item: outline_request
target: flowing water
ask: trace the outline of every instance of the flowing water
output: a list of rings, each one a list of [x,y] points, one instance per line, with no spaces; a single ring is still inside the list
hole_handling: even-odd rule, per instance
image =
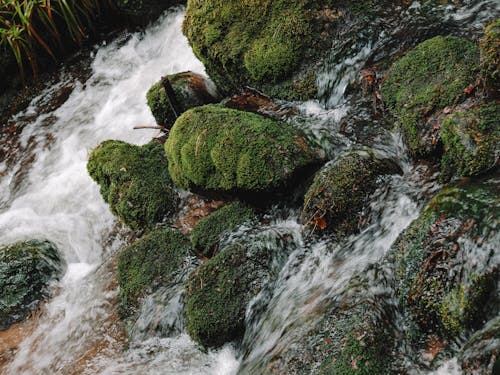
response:
[[[119,227],[86,171],[87,158],[91,149],[104,140],[118,139],[137,144],[144,144],[157,134],[153,130],[132,130],[133,125],[151,125],[155,122],[145,102],[145,93],[162,75],[187,70],[203,73],[203,66],[194,56],[181,32],[183,9],[168,12],[143,33],[122,35],[110,43],[95,47],[90,57],[90,70],[84,79],[63,69],[58,82],[48,87],[28,108],[11,121],[23,125],[10,146],[17,149],[22,156],[7,158],[0,165],[0,245],[31,238],[46,238],[56,243],[62,251],[67,264],[66,276],[55,286],[57,295],[45,306],[35,331],[24,340],[9,367],[4,370],[6,374],[69,374],[73,373],[132,374],[256,374],[281,350],[292,344],[303,327],[314,323],[314,311],[317,306],[342,294],[348,281],[371,264],[380,262],[398,235],[417,216],[423,204],[438,187],[430,177],[424,182],[425,168],[411,163],[398,136],[378,126],[367,142],[339,132],[339,121],[350,113],[355,103],[346,100],[345,87],[383,38],[360,46],[349,59],[325,69],[321,76],[323,87],[334,87],[326,103],[308,102],[297,106],[301,113],[295,120],[296,126],[305,126],[327,150],[333,160],[348,148],[373,147],[377,153],[398,161],[403,174],[384,180],[374,195],[368,212],[369,224],[361,233],[339,242],[326,239],[315,240],[303,230],[296,211],[277,209],[269,211],[267,223],[252,229],[278,236],[288,235],[290,245],[268,286],[251,302],[247,312],[247,329],[239,350],[230,343],[217,350],[202,351],[182,330],[181,290],[164,291],[170,301],[164,317],[172,329],[167,338],[135,334],[127,344],[116,310],[117,293],[114,253],[128,241],[129,233]],[[470,23],[469,31],[474,32],[485,17],[491,17],[492,2],[482,2],[454,14],[453,21]],[[40,115],[40,109],[65,86],[72,90],[65,102]],[[146,325],[154,309],[154,297],[145,307],[137,325]],[[434,374],[460,373],[455,359],[439,368]],[[484,4],[490,4],[489,15],[484,15]],[[442,17],[453,18],[445,10]]]

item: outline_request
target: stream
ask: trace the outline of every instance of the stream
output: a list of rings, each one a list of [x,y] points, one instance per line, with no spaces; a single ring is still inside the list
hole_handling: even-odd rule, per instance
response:
[[[151,125],[155,123],[145,100],[146,91],[163,75],[188,70],[204,74],[204,67],[195,57],[181,31],[184,9],[178,8],[168,12],[143,32],[122,34],[110,42],[95,46],[88,57],[88,72],[83,78],[66,67],[60,71],[58,82],[49,84],[28,108],[9,121],[19,127],[15,136],[7,139],[7,146],[23,155],[10,155],[0,162],[0,245],[35,238],[45,238],[56,243],[63,254],[67,267],[64,277],[54,286],[55,296],[45,305],[34,329],[23,341],[13,359],[1,374],[258,374],[271,358],[294,342],[302,330],[314,323],[314,311],[316,307],[343,294],[348,281],[367,267],[382,260],[399,234],[417,217],[424,204],[439,188],[433,177],[421,178],[429,172],[425,166],[412,164],[399,136],[381,127],[374,129],[368,141],[339,131],[339,122],[353,111],[354,101],[346,99],[344,82],[350,81],[369,54],[381,41],[371,42],[354,53],[348,68],[337,64],[333,70],[325,68],[321,76],[325,88],[340,80],[331,96],[324,102],[292,103],[301,113],[293,121],[297,127],[305,127],[326,148],[332,160],[348,149],[370,146],[378,153],[396,160],[403,173],[385,180],[373,195],[368,213],[369,223],[363,231],[339,242],[313,238],[303,230],[297,210],[273,207],[268,211],[266,222],[253,230],[275,236],[288,236],[289,245],[273,281],[254,298],[247,310],[247,330],[239,348],[229,343],[217,350],[203,351],[182,329],[182,313],[178,292],[173,293],[167,314],[174,327],[169,337],[149,337],[138,334],[127,343],[116,310],[118,287],[116,282],[114,254],[131,239],[131,233],[120,226],[99,194],[99,188],[87,174],[86,165],[90,150],[106,139],[116,139],[136,144],[145,144],[158,134],[156,130],[133,130],[134,125]],[[454,15],[456,21],[471,24],[464,34],[477,31],[484,18],[491,17],[491,10],[500,7],[494,2],[484,2]],[[434,374],[461,374],[455,358],[444,363]],[[50,104],[63,88],[69,92],[63,103]],[[143,320],[148,320],[148,309],[143,309]],[[238,235],[247,235],[244,229]]]

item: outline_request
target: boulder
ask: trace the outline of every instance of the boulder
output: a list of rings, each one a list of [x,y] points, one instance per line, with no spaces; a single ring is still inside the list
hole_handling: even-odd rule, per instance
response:
[[[500,77],[500,18],[497,19],[488,24],[485,29],[484,36],[480,42],[481,56],[481,65],[487,79],[493,81],[491,82],[498,90],[498,80]]]
[[[219,101],[220,99],[214,84],[202,75],[190,71],[168,75],[153,85],[149,90],[147,94],[147,101],[153,115],[157,123],[165,128],[170,129],[178,117],[188,109]]]
[[[334,231],[340,234],[349,234],[358,231],[363,209],[369,204],[368,198],[377,189],[380,177],[387,174],[399,173],[399,167],[388,159],[381,159],[369,152],[351,152],[335,161],[324,166],[316,175],[304,198],[303,219],[307,225],[319,230]]]
[[[498,304],[499,258],[496,251],[500,238],[498,229],[499,207],[498,183],[493,179],[460,184],[441,191],[427,206],[420,215],[399,237],[392,248],[397,284],[397,292],[401,301],[420,331],[439,335],[445,339],[458,337],[482,326],[492,312],[496,313]]]
[[[49,241],[32,240],[10,244],[0,248],[0,330],[4,330],[14,323],[23,319],[44,299],[49,296],[49,284],[60,277],[63,271],[62,260],[56,245]]]
[[[439,142],[439,124],[435,118],[445,107],[455,104],[465,97],[464,90],[476,80],[479,63],[479,49],[477,45],[463,38],[451,36],[438,36],[423,42],[394,63],[388,71],[386,80],[382,83],[382,95],[387,107],[395,116],[411,155],[415,158],[427,158],[432,156],[436,153]]]
[[[485,172],[497,166],[500,155],[500,128],[497,123],[500,117],[500,105],[496,103],[482,105],[476,108],[455,112],[446,116],[439,131],[444,148],[444,153],[441,160],[441,170],[442,174],[441,178],[444,182],[455,176],[457,177],[474,176]]]
[[[103,198],[110,206],[112,212],[126,225],[136,231],[153,229],[154,225],[162,221],[167,214],[173,212],[176,207],[177,196],[174,190],[168,171],[168,166],[161,145],[154,143],[138,146],[119,141],[111,140],[102,143],[92,151],[87,164],[88,173],[100,186],[100,191]]]
[[[199,221],[193,229],[191,233],[191,240],[192,246],[196,254],[203,257],[209,258],[213,256],[217,253],[220,239],[225,234],[232,232],[246,222],[251,222],[255,217],[254,210],[239,202],[233,202],[219,209],[207,217]]]
[[[283,192],[283,188],[306,173],[311,173],[323,157],[322,152],[306,139],[302,132],[286,123],[266,118],[256,114],[226,108],[216,105],[209,105],[189,110],[179,117],[171,131],[165,147],[171,177],[177,186],[197,192],[235,195],[243,199],[263,199],[263,193]]]

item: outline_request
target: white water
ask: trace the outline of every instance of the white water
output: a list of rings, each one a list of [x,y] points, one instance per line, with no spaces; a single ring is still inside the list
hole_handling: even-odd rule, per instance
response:
[[[21,141],[24,146],[29,142],[41,144],[35,147],[36,161],[28,167],[21,188],[12,183],[17,168],[10,169],[0,183],[3,204],[0,213],[0,245],[31,238],[46,238],[56,243],[63,254],[68,265],[66,274],[58,286],[61,292],[46,307],[47,313],[33,335],[24,342],[7,372],[9,374],[47,374],[68,373],[75,362],[85,354],[99,338],[106,337],[106,348],[88,371],[105,373],[220,374],[231,372],[237,364],[229,347],[213,353],[202,353],[185,334],[173,339],[152,340],[127,352],[123,352],[123,344],[110,333],[114,326],[109,321],[113,313],[112,302],[117,293],[116,287],[108,284],[116,277],[108,269],[94,272],[110,253],[123,243],[119,236],[110,244],[104,245],[116,223],[99,193],[98,188],[85,171],[89,151],[105,139],[118,139],[137,144],[148,142],[157,132],[148,130],[132,130],[133,125],[154,124],[154,120],[146,104],[145,95],[150,86],[165,74],[188,70],[203,73],[204,67],[194,56],[181,30],[183,11],[177,10],[163,17],[143,34],[133,34],[98,49],[93,60],[91,77],[84,83],[66,75],[58,85],[48,88],[19,118],[37,112],[35,106],[63,86],[70,84],[76,87],[67,101],[50,115],[57,118],[49,128],[54,139],[48,147],[42,147],[48,129],[41,124],[48,115],[42,115],[22,129]],[[157,354],[152,362],[146,359],[153,351]],[[0,165],[0,172],[6,168],[6,163]]]

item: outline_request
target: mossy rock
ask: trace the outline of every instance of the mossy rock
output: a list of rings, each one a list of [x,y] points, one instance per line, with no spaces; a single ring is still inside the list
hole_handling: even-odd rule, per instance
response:
[[[399,168],[394,163],[387,159],[379,159],[369,152],[351,152],[332,163],[328,164],[319,171],[315,177],[304,198],[303,218],[307,225],[318,230],[335,231],[340,234],[349,234],[358,230],[360,218],[363,210],[368,204],[367,200],[379,185],[379,178],[383,175],[388,174],[399,173]]]
[[[207,217],[199,221],[193,229],[191,233],[191,242],[194,250],[198,255],[209,258],[213,256],[218,251],[219,241],[224,234],[232,232],[244,223],[252,221],[255,217],[253,209],[239,202],[235,202],[224,206]]]
[[[472,109],[456,112],[446,116],[443,122],[440,130],[440,134],[444,147],[444,152],[441,161],[442,180],[446,181],[455,176],[460,177],[478,175],[494,167],[498,164],[498,160],[500,153],[500,127],[498,123],[500,116],[500,105],[497,103],[488,104]]]
[[[140,25],[148,22],[160,16],[163,11],[169,7],[183,3],[185,1],[179,0],[111,0],[120,14],[127,17],[133,22]]]
[[[147,93],[147,102],[157,123],[167,128],[171,128],[177,118],[188,109],[219,101],[219,96],[214,85],[208,79],[201,75],[193,72],[188,71],[167,76],[152,86]],[[168,96],[164,84],[170,85],[171,92]]]
[[[289,237],[281,235],[272,230],[267,230],[257,235],[249,236],[242,240],[234,241],[209,260],[204,263],[189,276],[186,291],[186,305],[185,314],[187,331],[194,340],[206,347],[217,347],[225,343],[241,338],[245,330],[245,314],[249,301],[257,295],[266,282],[270,281],[277,271],[272,268],[281,263],[277,260],[285,254]]]
[[[256,114],[226,108],[216,105],[209,105],[188,110],[178,119],[172,129],[165,145],[170,174],[176,185],[185,189],[205,193],[209,192],[235,195],[245,199],[252,197],[262,199],[261,193],[277,192],[291,181],[314,168],[321,159],[321,151],[311,144],[299,130],[286,123],[266,118]]]
[[[135,230],[144,230],[153,228],[155,224],[161,222],[167,214],[173,212],[176,207],[176,195],[168,171],[168,165],[161,145],[153,143],[142,146],[137,146],[120,141],[110,140],[102,143],[92,151],[87,164],[88,173],[100,186],[100,191],[103,198],[110,206],[112,212],[126,225]]]
[[[183,234],[176,230],[168,228],[161,228],[153,231],[126,247],[120,252],[118,260],[118,279],[120,287],[120,311],[123,319],[136,313],[140,305],[142,297],[153,292],[160,287],[168,287],[181,281],[185,264],[190,252],[190,246],[189,241]]]
[[[442,191],[431,201],[417,219],[399,237],[393,246],[396,279],[398,283],[397,289],[401,301],[422,331],[436,333],[445,338],[456,337],[478,327],[492,310],[492,304],[498,303],[495,293],[499,277],[499,258],[494,256],[499,239],[498,229],[500,209],[499,187],[496,179],[488,181],[475,181],[471,183],[457,185]]]
[[[31,240],[12,244],[0,248],[0,330],[6,329],[12,324],[23,319],[44,299],[48,296],[48,287],[51,282],[59,278],[63,271],[62,260],[56,245],[49,241]]]
[[[464,346],[461,350],[458,356],[458,360],[464,375],[485,374],[495,375],[500,373],[500,317],[498,316],[486,324],[484,328],[474,334]]]
[[[387,74],[387,78],[382,85],[382,96],[388,108],[397,118],[397,122],[403,134],[404,139],[412,156],[416,158],[424,158],[432,156],[435,152],[438,144],[438,134],[433,122],[428,120],[435,114],[446,107],[460,102],[464,96],[464,90],[477,78],[479,62],[479,49],[477,45],[463,38],[451,36],[437,36],[420,44],[392,65]]]
[[[480,42],[481,54],[481,65],[485,74],[485,76],[493,81],[492,83],[498,85],[498,80],[500,77],[500,18],[498,18],[486,26],[484,36]]]
[[[382,375],[400,373],[394,370],[398,365],[394,353],[396,345],[394,330],[388,322],[394,319],[393,307],[390,301],[390,296],[383,294],[374,294],[369,291],[369,284],[360,277],[356,277],[348,283],[347,291],[340,295],[336,296],[335,301],[325,300],[321,306],[317,306],[312,317],[305,316],[306,321],[300,323],[300,327],[295,328],[294,336],[291,340],[289,331],[286,340],[271,362],[258,369],[263,374],[343,374],[347,375],[364,374],[378,374]]]

